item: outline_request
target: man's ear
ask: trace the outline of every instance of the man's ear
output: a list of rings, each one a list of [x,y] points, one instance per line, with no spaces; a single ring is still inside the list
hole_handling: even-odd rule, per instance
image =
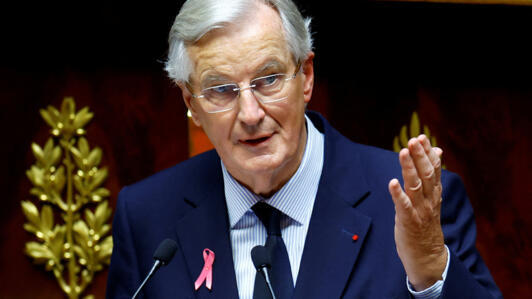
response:
[[[184,82],[178,82],[177,84],[181,90],[183,99],[186,106],[194,123],[199,127],[201,127],[201,124],[199,120],[198,113],[192,102],[193,101],[193,97],[191,93]]]
[[[305,103],[308,104],[311,98],[313,89],[314,79],[313,61],[315,54],[311,51],[308,55],[306,60],[302,63],[302,70],[304,77],[304,83],[303,87],[304,99]]]

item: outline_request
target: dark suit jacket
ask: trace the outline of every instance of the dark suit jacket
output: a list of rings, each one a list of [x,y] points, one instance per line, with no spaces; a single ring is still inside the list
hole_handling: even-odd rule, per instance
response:
[[[214,150],[190,159],[122,190],[119,197],[113,224],[114,245],[107,287],[107,298],[130,298],[153,264],[152,255],[159,243],[167,237],[177,241],[179,249],[171,263],[158,271],[144,290],[144,298],[238,298],[229,233],[229,228],[220,161]],[[320,115],[309,112],[309,116],[318,130],[325,134],[325,153],[324,166],[307,236],[293,298],[406,298],[410,296],[406,286],[406,275],[397,253],[394,238],[394,206],[388,191],[388,182],[393,178],[401,178],[401,170],[396,153],[354,143],[339,134]],[[443,298],[481,298],[502,297],[490,274],[475,247],[476,230],[472,209],[460,179],[454,174],[445,171],[442,175],[443,186],[442,223],[446,243],[451,252],[450,264],[443,290]],[[194,292],[194,283],[204,264],[202,252],[205,247],[216,253],[213,269],[213,288],[210,292],[204,286]],[[360,237],[355,241],[351,238],[355,233]]]

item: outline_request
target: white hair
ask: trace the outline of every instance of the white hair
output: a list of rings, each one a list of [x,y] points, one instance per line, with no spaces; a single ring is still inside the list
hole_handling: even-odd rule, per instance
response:
[[[311,19],[303,17],[292,0],[187,0],[183,5],[172,26],[169,36],[169,52],[165,67],[169,77],[177,82],[187,82],[193,70],[193,66],[187,51],[186,46],[194,43],[201,39],[205,34],[217,28],[221,28],[236,22],[250,11],[256,8],[257,2],[262,2],[276,9],[280,16],[285,37],[288,47],[296,61],[304,61],[312,48],[312,37],[310,31]]]

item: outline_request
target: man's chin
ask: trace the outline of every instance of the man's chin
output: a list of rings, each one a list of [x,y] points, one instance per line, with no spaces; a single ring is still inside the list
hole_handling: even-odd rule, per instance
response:
[[[246,165],[243,165],[242,170],[243,168],[246,172],[251,173],[256,175],[262,173],[268,173],[273,172],[280,167],[281,163],[274,163],[276,162],[268,159],[261,160],[263,159],[255,159],[252,161],[248,161],[251,163],[246,163]]]
[[[275,172],[275,170],[281,167],[282,163],[276,159],[276,155],[259,155],[261,156],[248,157],[250,158],[233,159],[235,163],[234,167],[247,175],[259,175],[262,173],[266,174],[267,173]]]

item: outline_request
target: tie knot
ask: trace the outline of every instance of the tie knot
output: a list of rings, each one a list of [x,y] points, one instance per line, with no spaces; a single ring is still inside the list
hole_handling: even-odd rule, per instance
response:
[[[256,215],[264,225],[266,227],[268,235],[272,235],[281,236],[280,222],[282,213],[275,208],[263,202],[257,202],[252,208],[252,209]]]

